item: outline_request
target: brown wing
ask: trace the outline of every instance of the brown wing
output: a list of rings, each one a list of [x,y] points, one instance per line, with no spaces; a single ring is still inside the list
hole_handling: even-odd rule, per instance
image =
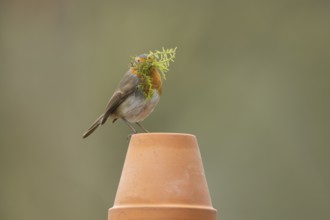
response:
[[[132,71],[128,71],[123,77],[119,84],[118,88],[110,99],[106,107],[106,109],[103,117],[100,124],[104,124],[109,116],[111,115],[124,100],[135,91],[139,83],[139,78],[135,75],[130,72]]]

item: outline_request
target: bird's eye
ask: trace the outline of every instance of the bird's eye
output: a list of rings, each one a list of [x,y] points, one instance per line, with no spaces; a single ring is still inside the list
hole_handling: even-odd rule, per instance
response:
[[[150,62],[152,62],[154,60],[154,56],[150,55],[152,56],[148,56],[147,60]]]

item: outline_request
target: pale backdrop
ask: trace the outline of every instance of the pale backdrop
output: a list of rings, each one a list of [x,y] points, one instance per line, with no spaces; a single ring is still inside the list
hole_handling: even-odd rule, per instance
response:
[[[330,55],[330,6],[328,1],[206,1],[178,0],[166,1],[36,0],[0,1],[0,78],[1,116],[0,149],[0,220],[72,220],[107,219],[107,208],[112,206],[127,147],[128,126],[119,121],[113,125],[108,123],[86,140],[81,139],[81,135],[102,111],[121,77],[127,69],[131,56],[163,47],[178,47],[176,62],[172,64],[164,84],[163,95],[157,110],[143,123],[149,130],[160,132],[179,132],[196,134],[199,142],[214,207],[218,210],[221,220],[330,220],[330,130],[329,105]]]

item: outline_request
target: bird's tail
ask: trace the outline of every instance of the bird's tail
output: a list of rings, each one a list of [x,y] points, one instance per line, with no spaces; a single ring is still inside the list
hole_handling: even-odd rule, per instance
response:
[[[98,118],[96,120],[90,127],[83,135],[83,138],[86,138],[87,137],[95,131],[101,124],[102,120],[104,116],[104,114],[103,114]]]

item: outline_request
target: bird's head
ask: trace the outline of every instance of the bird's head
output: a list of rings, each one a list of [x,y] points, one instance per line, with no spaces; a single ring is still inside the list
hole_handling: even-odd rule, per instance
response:
[[[141,74],[149,75],[150,73],[151,68],[153,67],[154,63],[156,60],[155,56],[151,55],[143,54],[140,55],[133,58],[131,64],[130,64],[132,69],[137,72]]]
[[[141,54],[141,55],[135,57],[132,65],[136,66],[140,66],[139,65],[147,63],[152,64],[156,59],[154,55]]]

